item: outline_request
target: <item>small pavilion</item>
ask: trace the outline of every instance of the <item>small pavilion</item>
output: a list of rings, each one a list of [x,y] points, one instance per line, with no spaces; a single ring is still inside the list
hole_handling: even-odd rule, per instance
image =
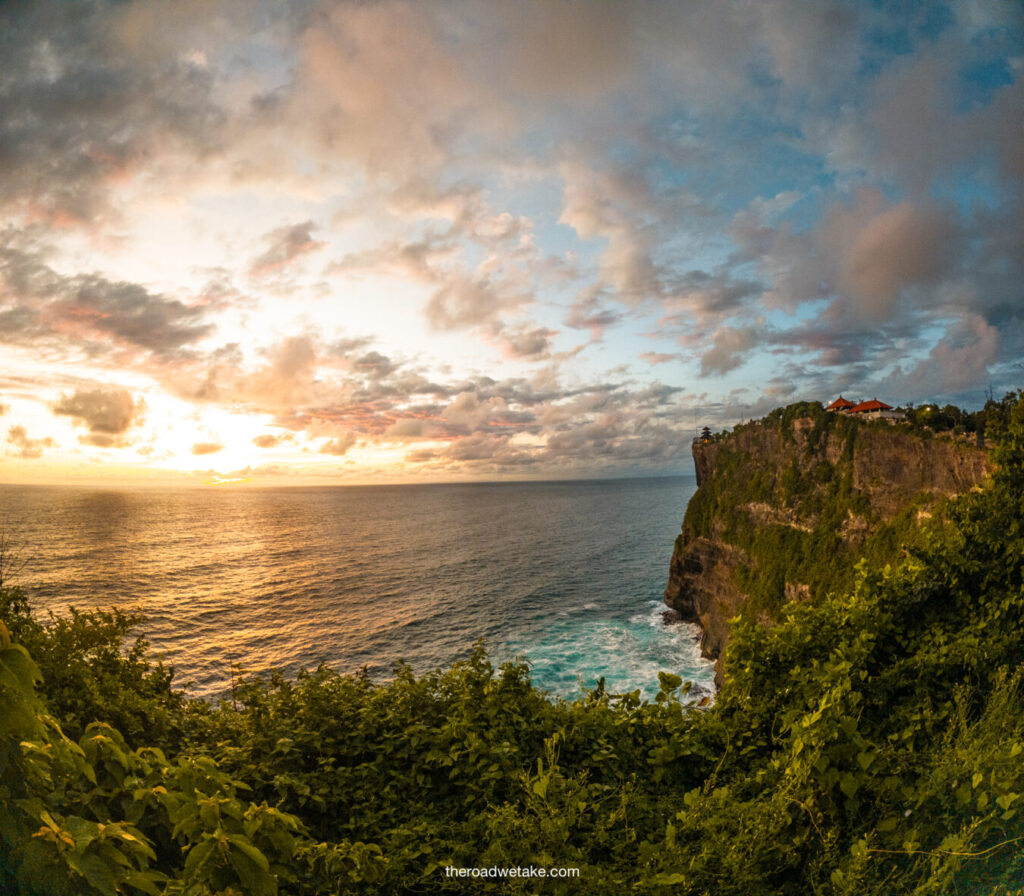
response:
[[[868,401],[863,401],[850,407],[847,412],[851,414],[866,414],[879,413],[892,410],[892,406],[880,401],[876,398]]]
[[[846,399],[841,394],[837,399],[827,406],[826,410],[838,412],[848,411],[856,406],[855,403]]]

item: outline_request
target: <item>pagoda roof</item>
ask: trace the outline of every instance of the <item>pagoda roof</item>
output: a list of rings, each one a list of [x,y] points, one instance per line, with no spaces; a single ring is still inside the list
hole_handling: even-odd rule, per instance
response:
[[[846,399],[841,394],[837,399],[827,406],[826,410],[843,410],[855,407],[855,403]]]
[[[862,413],[874,411],[891,410],[892,406],[880,401],[876,398],[868,401],[863,401],[848,410],[852,413]]]

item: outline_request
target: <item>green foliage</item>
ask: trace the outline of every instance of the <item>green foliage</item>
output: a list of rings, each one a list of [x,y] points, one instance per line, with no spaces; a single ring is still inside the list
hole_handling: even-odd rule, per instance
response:
[[[29,651],[41,670],[43,696],[69,736],[78,739],[90,722],[99,720],[113,724],[133,746],[157,740],[167,748],[176,746],[181,736],[181,720],[187,704],[183,693],[172,688],[173,671],[148,656],[148,643],[139,637],[125,647],[130,632],[142,621],[141,615],[116,609],[81,611],[71,607],[66,615],[49,614],[44,625],[33,616],[27,598],[19,587],[0,587],[0,618],[5,619],[13,636]]]
[[[655,701],[594,689],[574,701],[553,700],[532,687],[525,664],[491,665],[482,648],[449,670],[418,676],[400,667],[389,684],[317,670],[287,682],[282,676],[237,681],[232,702],[202,711],[185,703],[165,706],[174,754],[155,735],[147,747],[130,741],[106,722],[85,725],[75,743],[39,692],[40,666],[11,632],[44,646],[21,594],[6,589],[0,626],[0,892],[16,894],[282,894],[552,893],[635,894],[1019,894],[1024,865],[1024,401],[1020,396],[992,426],[994,472],[986,488],[942,507],[942,523],[927,530],[889,567],[866,559],[855,568],[853,585],[811,602],[785,605],[771,628],[740,620],[733,635],[725,685],[715,704],[699,709],[679,675],[664,671]],[[123,617],[81,614],[70,619],[65,642],[124,683],[124,704],[155,699],[146,673],[135,674]],[[467,879],[445,875],[447,867],[575,867],[579,879]],[[843,471],[800,470],[789,484],[761,482],[751,488],[797,490],[809,479],[845,489]],[[820,550],[812,530],[784,550]],[[83,706],[66,700],[73,727]],[[143,646],[133,662],[148,663]]]

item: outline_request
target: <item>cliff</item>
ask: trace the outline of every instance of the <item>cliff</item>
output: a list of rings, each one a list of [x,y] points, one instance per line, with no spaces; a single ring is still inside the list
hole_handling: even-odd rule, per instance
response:
[[[731,618],[740,614],[771,626],[787,602],[812,600],[852,584],[856,562],[862,558],[879,566],[894,561],[922,537],[921,522],[928,519],[941,501],[977,487],[990,468],[985,450],[962,438],[937,438],[899,424],[866,422],[826,412],[815,402],[779,409],[763,419],[693,444],[698,489],[689,504],[671,560],[665,603],[703,628],[702,648],[706,656],[719,659],[718,676],[720,682]]]

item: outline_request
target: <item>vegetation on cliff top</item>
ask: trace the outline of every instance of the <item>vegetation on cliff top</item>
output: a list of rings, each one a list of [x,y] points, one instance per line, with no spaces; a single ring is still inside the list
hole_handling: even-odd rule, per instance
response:
[[[230,700],[215,708],[182,699],[139,643],[123,652],[129,617],[79,614],[66,626],[37,624],[18,589],[0,588],[0,892],[21,894],[397,894],[432,893],[743,894],[1021,894],[1024,864],[1024,399],[1021,394],[993,431],[995,470],[986,488],[947,505],[944,526],[934,528],[893,567],[860,566],[853,587],[816,604],[789,605],[771,630],[745,622],[734,634],[725,687],[712,708],[689,707],[680,678],[663,672],[656,702],[596,690],[573,702],[551,700],[531,686],[525,665],[491,666],[482,650],[452,669],[418,677],[401,668],[390,685],[318,670],[290,682],[280,677],[239,681]],[[580,878],[489,881],[446,876],[444,866],[577,866]],[[75,671],[81,662],[93,670],[97,686],[83,689]]]
[[[746,558],[733,569],[736,590],[747,597],[742,612],[750,619],[778,619],[788,598],[787,585],[814,599],[853,587],[858,561],[880,568],[903,557],[908,549],[926,542],[922,519],[942,518],[941,497],[925,489],[909,496],[895,512],[886,512],[873,505],[867,490],[856,487],[854,456],[859,441],[889,441],[895,453],[932,433],[914,422],[919,419],[967,420],[972,432],[986,427],[996,433],[1009,405],[1009,397],[973,415],[954,408],[910,411],[911,423],[895,426],[883,421],[866,421],[826,411],[819,402],[798,402],[710,438],[706,451],[713,457],[714,475],[706,478],[687,508],[679,548],[688,538],[707,537],[741,547]],[[972,441],[948,441],[944,450],[966,454],[977,451]],[[775,511],[772,519],[759,516],[758,509]]]

